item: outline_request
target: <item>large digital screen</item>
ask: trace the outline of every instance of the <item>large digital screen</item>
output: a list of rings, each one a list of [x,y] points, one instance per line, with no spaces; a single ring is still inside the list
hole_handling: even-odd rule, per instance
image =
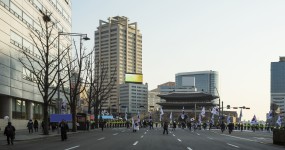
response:
[[[126,75],[125,73],[125,82],[128,83],[143,83],[143,75],[141,74],[131,74],[127,73]]]

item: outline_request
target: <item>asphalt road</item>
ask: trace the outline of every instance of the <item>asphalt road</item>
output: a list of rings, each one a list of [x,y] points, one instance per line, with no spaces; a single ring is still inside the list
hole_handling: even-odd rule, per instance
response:
[[[204,130],[190,131],[187,129],[177,129],[174,131],[169,130],[169,134],[162,134],[162,128],[155,128],[154,130],[150,130],[147,128],[140,129],[138,132],[134,133],[130,129],[122,128],[118,128],[112,129],[108,128],[103,131],[99,130],[85,132],[69,135],[67,141],[61,141],[60,137],[56,136],[38,139],[23,141],[16,141],[14,145],[1,145],[0,148],[2,150],[10,149],[15,150],[24,150],[28,149],[45,150],[238,150],[236,149],[245,150],[284,150],[285,146],[272,145],[272,133],[262,132],[246,132],[234,131],[231,135],[226,131],[222,134],[220,130]]]

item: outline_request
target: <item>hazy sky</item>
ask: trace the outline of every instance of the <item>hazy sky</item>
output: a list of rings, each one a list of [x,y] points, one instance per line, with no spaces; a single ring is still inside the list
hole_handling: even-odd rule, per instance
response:
[[[144,82],[148,82],[149,90],[156,88],[157,85],[170,81],[175,81],[175,73],[198,71],[213,70],[219,72],[220,96],[225,105],[238,106],[246,106],[252,109],[243,111],[244,119],[250,120],[255,114],[258,119],[265,119],[266,112],[269,112],[270,98],[270,62],[274,62],[279,61],[279,56],[285,56],[285,21],[284,17],[285,13],[285,0],[83,0],[72,0],[72,27],[73,32],[86,33],[93,39],[95,31],[99,24],[99,20],[105,20],[109,17],[120,15],[128,17],[131,22],[137,22],[140,30],[143,36],[143,66]],[[85,43],[88,49],[92,48],[94,41],[92,40]]]

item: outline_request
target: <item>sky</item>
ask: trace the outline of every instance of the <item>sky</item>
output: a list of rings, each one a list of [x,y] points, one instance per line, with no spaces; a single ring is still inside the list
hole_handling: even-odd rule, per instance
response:
[[[270,107],[270,63],[279,61],[279,56],[285,56],[285,21],[284,17],[285,13],[285,0],[83,0],[72,0],[72,32],[81,33],[87,33],[90,38],[94,39],[94,32],[99,25],[99,20],[107,21],[108,17],[118,16],[125,16],[129,18],[130,22],[137,22],[142,35],[143,70],[144,80],[149,86],[149,90],[154,89],[160,84],[170,81],[175,82],[175,73],[213,70],[219,72],[219,92],[221,101],[223,101],[224,106],[229,105],[233,107],[247,106],[251,108],[248,110],[243,110],[243,119],[250,120],[255,114],[258,120],[265,120]],[[95,40],[85,42],[86,48],[91,50]]]

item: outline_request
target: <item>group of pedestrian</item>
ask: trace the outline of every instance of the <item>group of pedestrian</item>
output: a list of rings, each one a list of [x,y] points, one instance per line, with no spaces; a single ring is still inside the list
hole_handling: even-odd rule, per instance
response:
[[[36,118],[34,122],[33,123],[32,119],[30,119],[27,124],[27,126],[29,133],[33,133],[33,131],[38,132],[38,126],[39,124]]]

